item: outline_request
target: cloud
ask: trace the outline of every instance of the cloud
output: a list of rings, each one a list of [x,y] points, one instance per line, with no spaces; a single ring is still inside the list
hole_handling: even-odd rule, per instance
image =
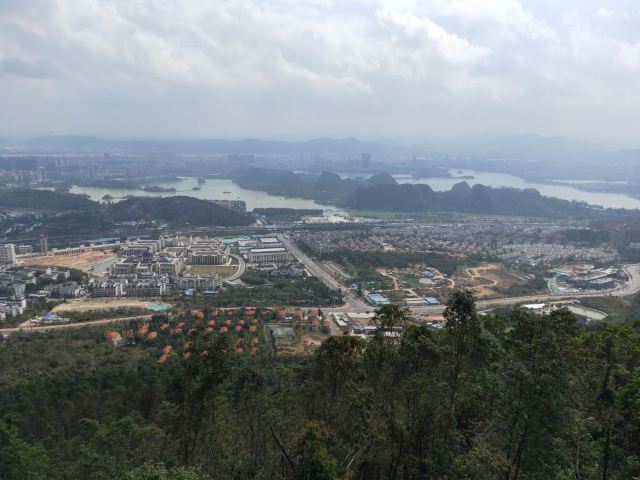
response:
[[[635,135],[629,121],[640,111],[640,84],[636,80],[640,62],[640,14],[628,0],[610,0],[605,5],[595,0],[380,0],[189,0],[35,0],[28,2],[4,0],[0,8],[0,134],[81,133],[136,136],[283,136],[350,135],[411,137],[464,135],[518,131],[580,136]]]
[[[50,65],[45,62],[31,62],[16,58],[0,58],[0,76],[9,75],[34,79],[48,78],[54,75],[55,69]]]

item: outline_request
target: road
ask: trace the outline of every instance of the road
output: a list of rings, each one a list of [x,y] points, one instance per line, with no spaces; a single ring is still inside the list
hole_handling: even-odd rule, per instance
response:
[[[633,264],[622,267],[629,279],[627,283],[615,289],[599,291],[591,291],[567,294],[543,294],[502,298],[498,299],[480,300],[476,302],[477,309],[481,310],[503,306],[507,306],[530,303],[545,303],[564,300],[599,297],[608,296],[621,297],[637,294],[640,290],[640,264]],[[437,306],[415,307],[410,309],[415,313],[422,314],[441,314],[445,308],[442,304]]]
[[[246,268],[246,264],[244,259],[240,255],[230,254],[230,256],[236,259],[239,263],[238,269],[236,273],[235,273],[229,277],[225,278],[224,281],[229,283],[240,278],[244,273]]]
[[[372,307],[356,297],[333,277],[321,268],[309,257],[297,247],[294,242],[282,234],[278,234],[277,238],[298,261],[301,262],[310,273],[319,279],[329,288],[333,290],[341,289],[344,302],[346,307],[355,310],[370,310]]]
[[[542,294],[494,299],[476,301],[477,308],[481,310],[503,306],[531,303],[544,303],[563,300],[596,297],[610,296],[621,297],[632,295],[640,292],[640,263],[622,266],[629,279],[627,283],[618,288],[612,290],[592,291],[569,294]],[[318,278],[330,288],[336,290],[340,287],[343,292],[344,306],[334,309],[336,311],[349,311],[361,313],[374,310],[375,308],[356,297],[333,277],[323,270],[309,257],[300,250],[295,243],[284,235],[278,234],[278,238],[281,242],[297,260],[304,264],[306,268],[310,273]],[[444,304],[434,306],[410,307],[409,310],[417,314],[441,314],[445,308]]]
[[[143,320],[151,319],[152,315],[142,315],[123,317],[119,317],[108,319],[101,319],[82,322],[50,325],[21,326],[9,328],[4,328],[0,329],[0,335],[7,335],[19,332],[45,332],[51,330],[68,329],[81,328],[87,326],[95,326],[104,325],[112,323],[124,322],[138,319]]]

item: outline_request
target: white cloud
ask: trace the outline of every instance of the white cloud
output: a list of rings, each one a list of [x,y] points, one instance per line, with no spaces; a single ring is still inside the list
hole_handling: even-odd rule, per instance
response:
[[[192,136],[256,135],[363,135],[403,136],[473,134],[487,130],[538,130],[560,125],[566,130],[539,133],[591,135],[619,132],[634,136],[628,119],[640,112],[640,83],[636,81],[640,62],[640,15],[624,0],[611,0],[605,5],[594,0],[220,0],[213,2],[202,0],[34,0],[27,2],[5,0],[0,6],[0,134],[73,133]],[[554,111],[554,122],[545,122],[544,112]],[[608,102],[606,120],[601,116],[603,98]],[[618,110],[620,121],[610,115]]]

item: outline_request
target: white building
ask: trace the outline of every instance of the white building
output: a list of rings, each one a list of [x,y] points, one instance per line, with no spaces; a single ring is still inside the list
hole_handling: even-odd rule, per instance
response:
[[[192,289],[215,290],[222,287],[222,281],[217,274],[199,276],[201,275],[186,274],[176,278],[175,283],[176,287],[184,289]]]
[[[252,248],[248,254],[248,261],[251,263],[283,263],[291,261],[291,257],[288,251],[283,247],[277,247],[273,248]]]
[[[0,264],[6,264],[14,266],[17,262],[17,259],[15,249],[15,244],[6,244],[4,245],[0,245]]]

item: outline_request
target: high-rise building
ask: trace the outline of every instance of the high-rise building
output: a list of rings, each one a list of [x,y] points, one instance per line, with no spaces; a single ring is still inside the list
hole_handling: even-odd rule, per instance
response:
[[[48,236],[46,234],[42,234],[40,237],[40,252],[45,254],[49,252]]]
[[[0,245],[0,264],[16,265],[17,261],[16,253],[14,244],[6,244],[4,245]]]

